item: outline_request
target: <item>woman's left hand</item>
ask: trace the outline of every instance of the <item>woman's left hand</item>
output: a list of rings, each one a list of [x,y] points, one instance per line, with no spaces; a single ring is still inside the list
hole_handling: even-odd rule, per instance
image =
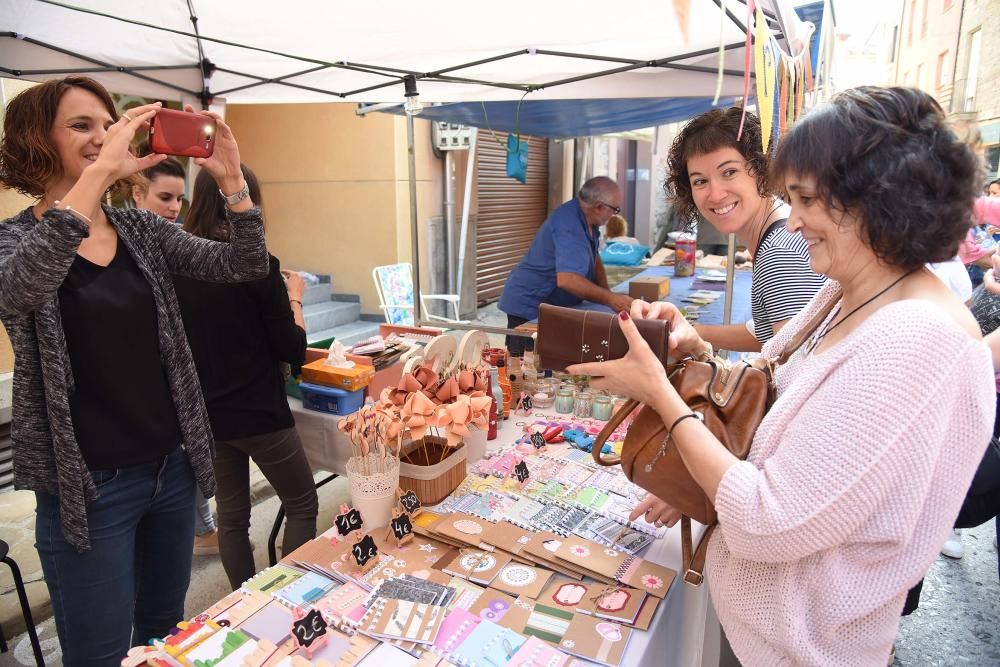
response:
[[[672,391],[663,365],[640,334],[634,322],[626,312],[622,311],[619,315],[621,329],[629,343],[629,350],[625,357],[611,361],[577,364],[567,367],[566,372],[575,375],[591,375],[591,386],[597,389],[603,389],[615,394],[627,396],[647,405],[654,407],[660,404],[665,392]]]
[[[207,111],[197,111],[190,105],[185,105],[185,111],[199,114],[213,118],[216,122],[216,133],[213,154],[208,158],[196,158],[195,163],[210,173],[222,191],[227,195],[235,193],[243,187],[244,179],[242,175],[239,148],[232,130],[225,123],[219,114]]]

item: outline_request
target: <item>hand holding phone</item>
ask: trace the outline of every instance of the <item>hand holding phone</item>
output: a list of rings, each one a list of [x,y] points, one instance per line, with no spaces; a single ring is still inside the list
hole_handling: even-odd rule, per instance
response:
[[[210,158],[214,152],[217,130],[217,122],[214,117],[203,114],[166,109],[162,109],[153,117],[149,132],[150,149],[155,153],[198,158]]]

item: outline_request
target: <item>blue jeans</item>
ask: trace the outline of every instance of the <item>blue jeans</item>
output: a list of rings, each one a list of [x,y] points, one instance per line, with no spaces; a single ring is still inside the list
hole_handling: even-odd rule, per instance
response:
[[[117,469],[91,470],[100,496],[87,507],[91,550],[80,554],[63,537],[57,496],[37,491],[36,543],[52,604],[65,666],[117,666],[132,645],[146,644],[149,638],[165,636],[177,622],[183,620],[185,598],[190,578],[194,532],[194,476],[185,452],[179,447],[159,462]]]

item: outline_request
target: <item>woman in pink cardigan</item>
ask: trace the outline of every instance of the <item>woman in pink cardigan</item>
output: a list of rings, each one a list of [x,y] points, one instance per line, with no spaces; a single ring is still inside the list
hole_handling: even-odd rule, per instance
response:
[[[787,227],[807,240],[812,268],[831,280],[761,351],[774,358],[811,317],[832,300],[838,304],[812,337],[775,375],[778,397],[757,431],[746,462],[731,455],[680,399],[626,312],[620,314],[631,352],[621,360],[570,367],[567,372],[594,376],[593,386],[636,398],[658,411],[687,467],[718,508],[719,524],[709,546],[707,576],[713,601],[734,654],[744,665],[884,665],[892,648],[906,592],[924,575],[949,533],[991,434],[995,403],[990,354],[968,309],[923,265],[952,259],[966,233],[980,177],[978,160],[947,128],[942,110],[932,97],[916,89],[867,87],[844,92],[797,123],[779,145],[772,171],[793,209]],[[705,344],[671,303],[636,303],[631,316],[670,320],[670,346],[681,354],[705,350]],[[672,524],[679,515],[652,497],[636,509],[650,520]]]

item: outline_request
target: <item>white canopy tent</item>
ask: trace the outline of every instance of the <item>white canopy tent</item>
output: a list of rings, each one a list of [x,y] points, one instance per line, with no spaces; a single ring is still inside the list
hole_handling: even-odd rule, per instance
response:
[[[93,77],[112,91],[145,97],[207,104],[332,102],[403,103],[405,79],[416,85],[421,102],[706,97],[743,95],[748,0],[621,0],[615,4],[584,0],[572,4],[516,0],[500,5],[441,0],[419,3],[390,0],[362,3],[298,0],[282,4],[257,0],[161,0],[147,4],[128,0],[0,0],[0,76],[42,80],[78,73]],[[771,30],[786,51],[797,54],[808,42],[813,26],[797,19],[789,0],[760,0]],[[415,276],[419,280],[411,115],[408,125],[410,142],[411,217]],[[720,44],[723,49],[723,76],[718,79]],[[416,319],[420,320],[419,299],[415,299]]]

